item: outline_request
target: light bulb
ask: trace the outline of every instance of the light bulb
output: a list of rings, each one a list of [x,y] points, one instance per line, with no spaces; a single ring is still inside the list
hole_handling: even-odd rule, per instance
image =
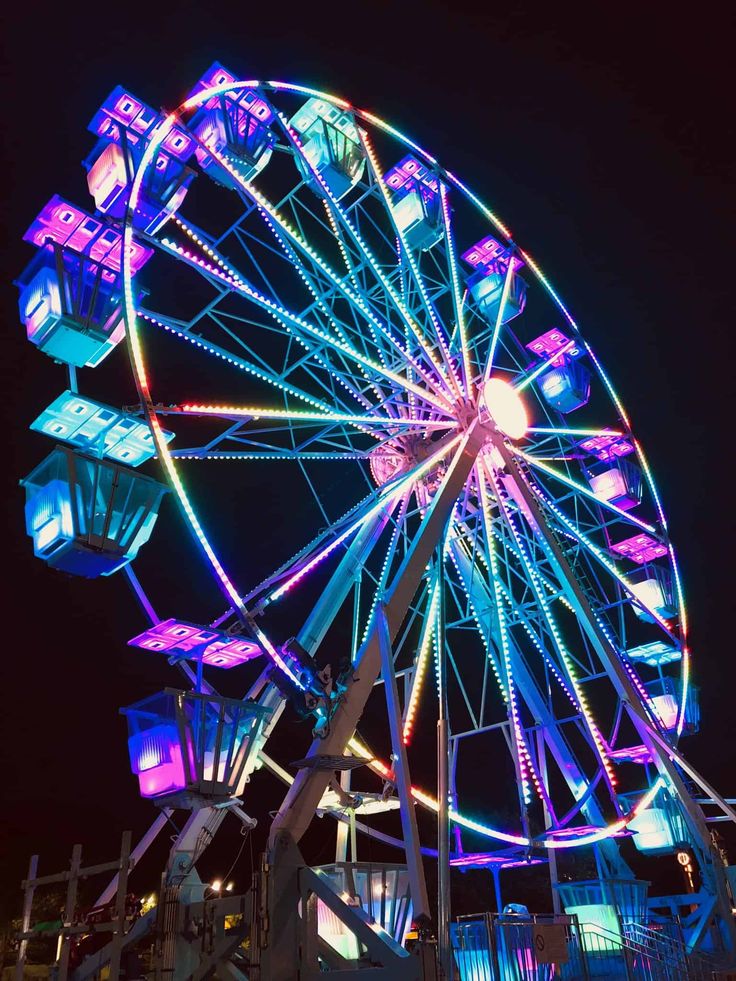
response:
[[[498,428],[506,435],[514,439],[519,439],[526,434],[528,427],[528,418],[525,406],[520,396],[509,383],[497,377],[488,379],[483,388],[483,398],[488,412]]]

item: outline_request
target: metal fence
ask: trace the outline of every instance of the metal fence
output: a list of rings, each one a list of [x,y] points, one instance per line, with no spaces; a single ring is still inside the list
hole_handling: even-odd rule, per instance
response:
[[[711,981],[718,964],[710,958],[688,952],[674,924],[672,929],[654,928],[632,923],[613,925],[609,928],[596,923],[579,922],[577,916],[557,915],[536,915],[524,917],[485,913],[459,918],[451,929],[456,968],[461,981]]]

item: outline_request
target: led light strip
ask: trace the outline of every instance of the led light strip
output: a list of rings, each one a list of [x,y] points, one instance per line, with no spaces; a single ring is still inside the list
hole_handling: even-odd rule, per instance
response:
[[[235,169],[226,158],[210,149],[216,160],[236,179],[246,193],[278,226],[294,242],[316,263],[337,289],[347,297],[393,344],[397,345],[407,359],[412,357],[382,324],[367,306],[358,292],[353,292],[322,258],[280,214],[272,203]],[[452,411],[451,405],[440,395],[440,391],[422,369],[415,365],[427,382],[437,394],[437,399],[417,386],[414,390],[423,398],[445,411]],[[362,362],[367,364],[396,381],[397,379],[385,368],[382,372],[374,362],[364,358]],[[287,311],[282,311],[290,320],[295,318]],[[402,379],[397,383],[406,388],[406,380]],[[327,334],[324,339],[336,346]],[[301,324],[305,329],[309,329],[309,325]],[[333,197],[334,204],[340,210]],[[388,283],[385,288],[390,291]]]
[[[364,425],[379,425],[386,428],[403,427],[421,427],[425,429],[450,429],[458,427],[455,420],[439,421],[414,420],[406,418],[383,416],[366,416],[337,413],[315,413],[299,410],[280,410],[275,408],[184,403],[177,408],[184,414],[199,415],[234,416],[232,417],[248,416],[256,420],[260,418],[282,420],[308,421],[320,423],[350,423]],[[167,412],[176,412],[176,409],[167,409]]]
[[[430,599],[422,629],[414,674],[408,700],[403,727],[403,741],[406,746],[410,745],[414,727],[414,722],[425,675],[429,653],[432,645],[432,637],[436,625],[435,616],[437,611],[439,596],[439,590],[436,578],[431,591]]]
[[[654,783],[642,796],[638,802],[627,815],[595,831],[564,839],[549,837],[531,838],[500,831],[464,815],[451,806],[449,810],[450,820],[456,824],[490,839],[504,841],[511,844],[552,849],[564,849],[582,847],[610,838],[620,833],[641,813],[649,808],[659,791],[666,785],[663,777],[657,777]],[[371,754],[356,734],[349,740],[348,747],[353,754],[365,760],[368,766],[383,778],[391,780],[393,776],[391,768]],[[414,799],[429,810],[437,814],[439,807],[436,798],[417,787],[411,786],[411,793]]]
[[[373,169],[375,179],[381,193],[396,235],[401,245],[402,254],[407,260],[424,306],[429,315],[437,342],[442,352],[447,371],[447,376],[456,397],[460,398],[463,394],[456,374],[445,338],[443,329],[439,322],[426,290],[424,283],[411,251],[408,247],[403,233],[394,220],[389,194],[378,161],[367,133],[359,130],[359,135],[369,161]]]
[[[435,397],[427,390],[379,364],[361,353],[351,345],[337,340],[322,330],[310,324],[265,296],[241,279],[234,270],[221,271],[169,239],[161,238],[161,244],[171,252],[200,267],[211,276],[238,291],[262,308],[279,323],[284,320],[291,323],[375,372],[379,375],[386,377],[403,389],[411,389],[423,399],[431,403],[443,413],[451,414],[452,410],[449,404]]]
[[[450,210],[446,185],[439,181],[441,206],[445,235],[446,249],[451,278],[453,302],[460,342],[465,392],[468,397],[472,396],[471,385],[474,375],[470,360],[470,351],[463,307],[463,297],[460,290],[460,283],[458,271],[454,238],[452,230]]]
[[[505,501],[501,499],[499,503],[506,516],[506,524],[513,536],[518,554],[522,561],[556,646],[579,704],[600,760],[612,788],[616,786],[616,776],[607,754],[607,747],[593,716],[577,678],[573,661],[562,638],[541,587],[533,565],[522,542]]]

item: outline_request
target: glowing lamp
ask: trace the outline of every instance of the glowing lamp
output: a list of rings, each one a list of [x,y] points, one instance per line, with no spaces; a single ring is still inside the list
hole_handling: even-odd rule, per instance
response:
[[[668,574],[665,570],[652,565],[637,581],[631,584],[631,589],[636,599],[640,600],[641,606],[634,603],[633,607],[635,615],[646,622],[657,622],[657,617],[667,620],[675,616],[677,611],[672,592],[672,587]]]
[[[231,636],[223,632],[170,618],[150,627],[143,633],[130,640],[128,645],[154,652],[165,653],[170,657],[183,658],[222,668],[230,668],[246,662],[262,654],[261,646],[251,640],[236,636]]]
[[[498,428],[506,435],[513,439],[520,439],[526,434],[528,427],[528,418],[524,404],[520,396],[509,383],[498,377],[488,379],[483,390],[483,400],[489,414]]]
[[[625,460],[620,459],[616,461],[600,465],[592,469],[588,478],[589,483],[594,494],[599,500],[613,504],[622,509],[627,510],[636,506],[641,502],[642,492],[642,476],[639,468]]]
[[[668,553],[668,548],[661,542],[645,533],[641,533],[611,545],[611,551],[617,555],[627,558],[640,565],[650,562],[657,558],[665,557]]]
[[[30,429],[68,443],[82,450],[101,452],[104,457],[135,467],[151,458],[156,451],[149,425],[135,417],[126,415],[118,410],[67,390],[51,403],[31,424]],[[168,442],[173,439],[174,433],[163,431],[164,438]]]
[[[566,355],[562,355],[562,365],[555,367],[539,376],[538,382],[542,395],[551,407],[564,414],[570,413],[586,404],[590,396],[590,374],[580,362]]]
[[[664,808],[650,807],[640,812],[628,823],[628,828],[635,833],[633,840],[636,848],[644,854],[657,855],[670,853],[674,849],[675,843],[667,812]]]
[[[244,701],[199,693],[166,689],[120,711],[127,717],[129,732],[129,749],[132,770],[138,776],[142,795],[156,798],[162,803],[185,799],[208,803],[225,801],[235,795],[246,774],[246,766],[257,742],[267,710],[248,700]]]
[[[680,660],[682,656],[681,650],[661,641],[654,641],[629,649],[626,653],[628,658],[633,661],[640,661],[652,667],[659,667]]]

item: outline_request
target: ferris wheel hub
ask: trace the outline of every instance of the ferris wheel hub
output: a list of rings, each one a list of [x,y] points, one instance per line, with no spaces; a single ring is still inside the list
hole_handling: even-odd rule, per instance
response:
[[[525,405],[520,395],[510,383],[499,377],[492,377],[487,380],[483,387],[480,401],[481,405],[499,430],[512,439],[519,439],[526,435],[529,425],[529,421]]]

